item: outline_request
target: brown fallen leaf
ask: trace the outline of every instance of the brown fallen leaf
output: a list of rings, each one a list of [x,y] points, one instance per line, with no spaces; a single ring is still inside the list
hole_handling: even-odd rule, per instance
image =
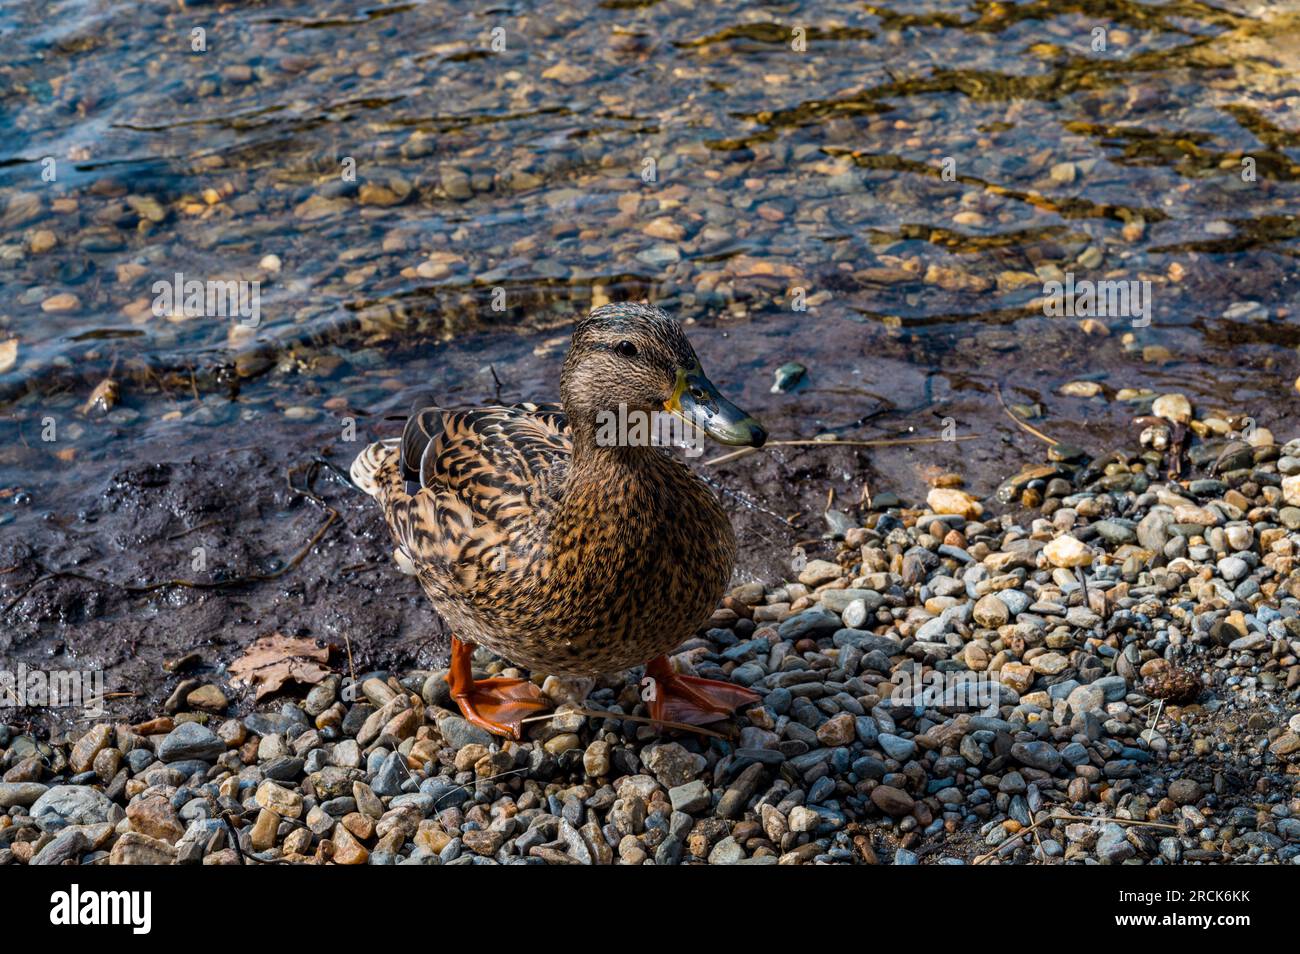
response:
[[[331,673],[327,665],[330,647],[317,647],[312,639],[288,637],[276,632],[271,635],[260,637],[251,644],[240,658],[231,663],[229,670],[233,685],[255,685],[257,700],[277,691],[290,681],[314,686]]]

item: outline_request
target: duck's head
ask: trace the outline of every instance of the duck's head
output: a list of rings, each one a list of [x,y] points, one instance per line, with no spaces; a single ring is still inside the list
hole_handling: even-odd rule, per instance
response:
[[[724,444],[759,447],[767,440],[767,433],[757,420],[726,399],[704,373],[698,359],[680,324],[656,308],[641,304],[623,303],[600,306],[577,323],[561,377],[561,398],[574,426],[593,425],[621,414],[624,421],[633,411],[641,415],[672,414]]]

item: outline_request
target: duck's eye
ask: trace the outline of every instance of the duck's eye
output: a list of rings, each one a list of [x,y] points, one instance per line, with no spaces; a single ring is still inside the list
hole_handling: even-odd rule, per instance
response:
[[[637,356],[638,351],[635,345],[629,341],[625,340],[617,343],[616,350],[619,355],[628,358],[633,358]]]

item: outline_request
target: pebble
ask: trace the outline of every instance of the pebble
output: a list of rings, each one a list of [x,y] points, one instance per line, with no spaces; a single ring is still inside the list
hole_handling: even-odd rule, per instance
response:
[[[673,810],[689,814],[694,814],[707,808],[712,800],[708,786],[702,781],[698,779],[669,789],[669,797]]]
[[[41,304],[42,310],[48,313],[64,313],[78,310],[81,306],[81,300],[73,293],[61,293],[46,298]]]
[[[213,762],[227,750],[225,744],[212,730],[197,722],[183,722],[170,732],[159,747],[158,756],[163,762],[176,762],[192,760]]]
[[[814,587],[838,578],[843,574],[839,565],[828,561],[815,559],[808,562],[804,568],[799,574],[799,582],[807,586]]]
[[[913,799],[907,792],[889,785],[879,785],[871,790],[871,802],[888,816],[895,817],[903,817],[912,813],[915,803]]]
[[[303,797],[298,793],[268,780],[263,782],[258,786],[256,796],[257,802],[260,807],[274,812],[281,817],[294,818],[301,817],[303,810]]]
[[[1043,548],[1043,552],[1052,565],[1064,568],[1073,568],[1090,565],[1094,558],[1091,549],[1072,535],[1063,535],[1052,540]]]
[[[996,628],[1008,623],[1011,615],[1007,604],[996,594],[987,594],[979,599],[975,604],[973,614],[976,624],[990,628]]]
[[[14,807],[26,808],[32,805],[43,795],[48,791],[48,786],[34,782],[0,782],[0,809],[8,810]]]
[[[674,742],[652,746],[642,752],[641,761],[654,776],[658,782],[668,788],[683,785],[692,780],[703,770],[704,760],[699,756],[689,752],[679,743]]]
[[[1175,423],[1186,424],[1191,420],[1192,414],[1191,404],[1187,397],[1180,393],[1163,394],[1156,398],[1152,405],[1152,414]]]
[[[42,831],[55,831],[69,825],[88,825],[114,820],[114,815],[122,818],[123,810],[95,788],[69,785],[57,785],[42,793],[31,806],[30,815]]]
[[[968,519],[975,519],[983,513],[983,506],[970,495],[963,491],[953,488],[941,488],[937,487],[930,490],[927,496],[927,505],[937,514],[949,514],[961,516]]]
[[[1124,827],[1112,822],[1103,825],[1096,843],[1097,856],[1105,863],[1112,864],[1118,864],[1130,858],[1136,853],[1132,844],[1128,842]]]

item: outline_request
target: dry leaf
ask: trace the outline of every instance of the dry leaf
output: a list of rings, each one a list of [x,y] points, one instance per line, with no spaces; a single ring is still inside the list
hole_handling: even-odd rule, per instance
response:
[[[332,672],[327,665],[330,647],[317,647],[312,639],[286,637],[279,633],[258,638],[229,668],[233,685],[252,685],[256,687],[256,700],[279,690],[287,682],[316,685]]]

